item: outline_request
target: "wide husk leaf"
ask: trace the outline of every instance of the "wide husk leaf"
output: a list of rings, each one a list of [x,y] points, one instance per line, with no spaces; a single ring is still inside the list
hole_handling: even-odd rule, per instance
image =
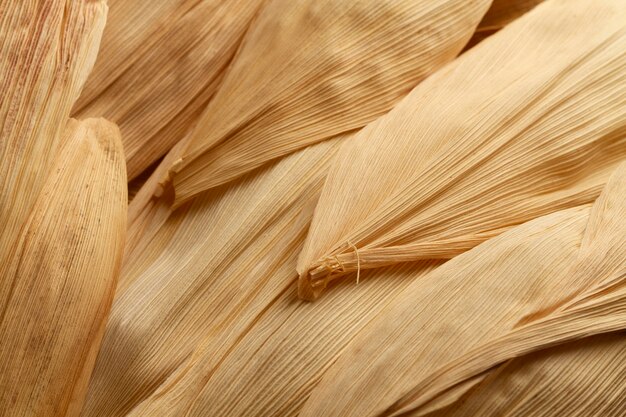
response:
[[[626,224],[622,221],[626,215],[626,164],[623,164],[611,179],[600,197],[591,208],[574,208],[550,214],[515,228],[453,259],[421,281],[416,281],[392,301],[389,308],[369,324],[327,373],[306,404],[301,415],[364,416],[426,415],[457,400],[490,371],[505,361],[561,343],[600,333],[620,330],[626,328]]]
[[[246,36],[217,93],[200,120],[182,157],[172,168],[176,193],[176,204],[180,205],[202,191],[230,181],[272,160],[286,155],[306,146],[361,127],[387,111],[408,91],[429,74],[454,58],[467,42],[492,0],[436,0],[425,2],[406,0],[361,0],[348,2],[343,0],[270,0],[261,10]]]
[[[158,392],[186,371],[199,344],[206,344],[213,354],[208,369],[218,365],[222,357],[273,300],[288,291],[292,292],[295,279],[295,262],[330,160],[338,148],[340,139],[334,139],[302,150],[256,173],[250,174],[228,185],[211,191],[172,213],[165,221],[156,217],[157,227],[147,220],[147,230],[156,228],[143,239],[139,239],[136,249],[127,257],[100,354],[91,381],[83,416],[124,416],[130,413],[138,413],[158,396]],[[156,414],[161,415],[179,405],[175,403]],[[190,386],[188,394],[192,394],[195,387]]]
[[[351,272],[400,262],[431,258],[450,258],[515,225],[553,211],[594,201],[611,172],[626,155],[626,12],[621,0],[611,0],[596,4],[583,0],[551,0],[542,4],[501,30],[419,85],[389,113],[360,131],[354,140],[345,144],[333,164],[321,196],[299,263],[301,297],[315,299],[330,280]]]
[[[342,285],[316,303],[310,304],[296,303],[291,292],[284,293],[266,309],[220,362],[217,368],[213,368],[215,347],[210,343],[197,349],[184,371],[171,378],[171,382],[157,391],[151,400],[144,403],[133,415],[146,416],[167,410],[168,415],[176,415],[184,410],[191,416],[216,415],[242,415],[275,416],[297,415],[301,407],[324,373],[342,353],[347,345],[370,320],[380,314],[382,308],[389,303],[412,282],[423,280],[425,274],[436,266],[432,264],[406,264],[362,274],[360,285]],[[608,246],[618,244],[610,239],[601,241]],[[615,228],[611,223],[602,222],[605,228]],[[620,215],[611,215],[612,219],[619,219]],[[592,258],[598,254],[590,252]],[[602,253],[603,248],[595,247]]]
[[[495,417],[558,416],[587,417],[592,416],[615,417],[623,416],[626,410],[626,337],[622,332],[597,336],[545,350],[510,361],[491,373],[462,399],[449,407],[428,415],[430,417],[472,417],[476,416]]]
[[[5,265],[2,282],[11,289],[2,294],[0,329],[0,416],[78,416],[86,391],[111,305],[122,258],[126,223],[126,175],[119,131],[116,126],[101,119],[81,121],[70,120],[63,136],[61,150],[21,232],[13,253]]]
[[[107,9],[104,1],[39,0],[27,2],[17,1],[4,2],[0,8],[0,88],[1,95],[0,106],[0,276],[4,276],[22,227],[29,216],[43,186],[47,180],[59,151],[63,129],[71,109],[94,62],[105,22]],[[0,280],[0,303],[4,305],[10,280]]]
[[[198,346],[184,367],[129,416],[151,416],[156,414],[174,417],[186,412],[188,416],[229,416],[236,415],[273,416],[296,416],[310,393],[325,372],[340,355],[348,344],[368,322],[378,315],[387,304],[413,280],[418,280],[438,265],[439,261],[426,261],[408,266],[388,268],[386,272],[393,280],[369,280],[365,273],[361,284],[340,286],[335,293],[317,303],[302,303],[291,289],[278,294],[275,299],[267,301],[262,311],[257,310],[255,320],[238,339],[225,347],[213,340],[217,335],[209,335],[206,341]],[[291,269],[295,264],[295,256],[286,263]],[[325,323],[321,327],[315,323]]]
[[[121,128],[126,155],[129,179],[133,179],[162,156],[184,136],[198,118],[217,89],[223,73],[235,52],[262,0],[160,0],[147,2],[143,0],[109,0],[110,14],[103,38],[103,45],[94,69],[74,110],[76,117],[103,116],[117,123]]]

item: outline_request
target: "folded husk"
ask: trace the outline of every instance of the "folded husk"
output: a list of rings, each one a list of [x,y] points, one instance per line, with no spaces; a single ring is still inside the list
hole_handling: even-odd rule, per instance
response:
[[[133,0],[109,0],[110,14],[103,38],[102,46],[96,65],[74,110],[76,117],[103,116],[117,123],[121,128],[126,155],[129,180],[133,179],[169,150],[173,145],[184,137],[217,89],[223,73],[235,52],[262,0],[159,0],[155,1]]]
[[[292,291],[295,280],[295,262],[330,160],[339,146],[339,138],[304,149],[256,173],[250,174],[226,186],[213,190],[174,212],[144,240],[140,238],[134,257],[127,258],[101,350],[91,381],[83,416],[123,416],[141,411],[159,392],[185,373],[199,343],[212,352],[207,375],[271,302],[285,292]],[[167,408],[156,413],[163,416]],[[190,385],[188,395],[195,388]]]
[[[105,22],[107,9],[104,1],[40,0],[27,2],[19,1],[4,2],[0,10],[0,90],[2,97],[0,104],[0,276],[5,276],[9,259],[13,254],[20,231],[31,212],[34,204],[51,171],[59,151],[63,129],[71,109],[94,62]],[[0,303],[5,304],[9,280],[2,279],[0,283]]]
[[[230,181],[272,160],[286,155],[306,146],[361,127],[387,111],[411,88],[429,74],[456,56],[466,43],[491,2],[487,0],[435,0],[427,2],[404,0],[362,0],[347,2],[343,0],[269,0],[253,23],[218,92],[207,108],[194,131],[189,145],[182,157],[172,168],[176,193],[176,205],[180,205],[202,191]]]
[[[464,49],[469,49],[487,37],[492,35],[514,20],[531,10],[545,0],[494,0],[491,6],[479,24],[474,34]]]
[[[457,400],[496,366],[508,360],[558,344],[600,333],[620,330],[626,328],[626,225],[623,221],[626,215],[626,164],[622,164],[592,208],[574,208],[550,214],[515,228],[453,259],[421,281],[416,281],[390,303],[390,307],[367,326],[328,372],[304,406],[302,416],[346,415],[367,416],[423,415],[446,406]]]
[[[350,272],[402,262],[428,258],[451,258],[512,226],[553,211],[594,201],[612,170],[626,155],[626,72],[626,11],[620,0],[611,0],[597,4],[582,0],[552,0],[541,4],[425,81],[388,114],[365,128],[341,149],[328,176],[298,265],[300,296],[309,299],[317,297],[329,281]]]
[[[185,412],[187,416],[231,416],[235,415],[274,416],[296,416],[310,392],[328,369],[358,332],[413,280],[419,280],[439,263],[428,261],[401,268],[388,269],[387,274],[395,279],[370,281],[365,273],[361,285],[347,285],[339,287],[335,293],[317,303],[301,303],[293,291],[285,291],[266,304],[264,310],[258,313],[252,325],[231,345],[217,349],[215,342],[200,344],[182,371],[177,373],[129,416],[178,416]],[[295,266],[295,256],[288,261],[291,268]],[[219,365],[215,364],[219,353]]]
[[[598,336],[549,349],[511,361],[492,372],[460,401],[445,409],[428,415],[430,417],[472,417],[476,416],[493,417],[559,416],[584,417],[594,416],[613,417],[623,416],[626,410],[626,336],[622,333],[617,333]]]
[[[63,146],[23,228],[13,254],[5,265],[2,282],[11,289],[2,294],[2,314],[0,324],[0,416],[78,416],[98,350],[112,301],[122,256],[126,223],[126,176],[118,127],[103,120],[92,119],[80,122],[70,119],[62,140]]]
[[[198,343],[188,359],[150,396],[129,413],[130,416],[170,415],[175,416],[185,413],[190,416],[248,415],[265,416],[297,415],[302,405],[323,374],[341,354],[347,345],[367,322],[380,313],[381,309],[411,282],[417,283],[434,264],[411,264],[393,268],[363,274],[361,286],[342,286],[316,304],[296,303],[291,292],[283,290],[273,300],[266,297],[264,309],[257,308],[249,326],[227,342],[219,336],[230,329],[211,332],[204,341]],[[584,225],[580,224],[577,242],[566,247],[569,252],[578,250]],[[615,228],[610,223],[598,222],[605,228]],[[285,264],[288,273],[293,256]],[[546,288],[546,294],[552,294],[551,288]],[[615,242],[601,240],[609,245]],[[583,223],[589,223],[587,216]],[[610,218],[620,219],[619,215]],[[596,255],[590,252],[592,258]]]

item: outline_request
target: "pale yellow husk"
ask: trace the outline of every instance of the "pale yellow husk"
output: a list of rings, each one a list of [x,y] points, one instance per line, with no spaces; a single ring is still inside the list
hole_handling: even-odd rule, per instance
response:
[[[269,0],[253,23],[218,92],[205,111],[181,159],[172,168],[176,193],[176,204],[180,205],[202,191],[230,181],[272,160],[286,155],[306,146],[361,127],[387,111],[422,79],[454,58],[464,47],[492,0],[436,0],[425,2],[406,0],[361,0],[355,1],[333,0]]]
[[[0,416],[78,416],[86,391],[111,305],[121,263],[126,225],[126,175],[119,131],[115,125],[101,119],[91,119],[83,121],[70,120],[65,130],[59,155],[24,224],[14,250],[3,269],[2,282],[7,290],[2,292],[0,324]]]
[[[292,292],[287,289],[265,305],[251,325],[235,339],[225,343],[218,337],[224,330],[209,335],[205,341],[198,344],[188,361],[149,397],[128,415],[135,416],[167,415],[212,416],[248,415],[261,416],[295,416],[324,373],[342,353],[347,345],[370,320],[380,314],[381,310],[410,285],[417,286],[437,264],[410,264],[364,273],[360,284],[348,283],[339,287],[316,303],[303,304],[296,301]],[[556,252],[565,252],[573,259],[572,253],[578,249],[584,225],[589,223],[588,216],[579,220],[576,242],[569,242],[563,249],[557,248]],[[557,282],[552,282],[544,288],[549,300],[538,300],[534,310],[552,307],[556,294],[553,289]],[[605,251],[605,246],[619,245],[620,234],[616,234],[617,239],[604,239],[586,255],[592,259]],[[594,230],[618,229],[616,225],[603,220]],[[558,236],[543,243],[559,245],[564,236]],[[507,253],[519,249],[524,250],[524,243],[517,242]],[[547,328],[541,327],[530,336],[542,335]],[[574,259],[587,263],[578,251]],[[533,252],[547,254],[543,245]],[[429,309],[429,300],[420,303],[425,309]],[[542,226],[537,226],[533,231],[543,233]],[[614,220],[620,220],[621,214],[610,216]],[[551,268],[557,269],[563,265],[557,262]],[[533,289],[527,289],[525,295],[533,295]],[[520,309],[525,315],[529,307]],[[612,265],[603,258],[603,265]],[[582,208],[582,212],[589,213],[588,208]],[[561,317],[557,325],[564,325]],[[541,266],[534,272],[541,273]],[[520,282],[521,292],[525,283]],[[605,217],[593,216],[598,220]]]
[[[513,360],[492,372],[460,401],[438,412],[432,413],[428,417],[472,417],[476,416],[495,417],[561,416],[582,417],[596,416],[611,417],[620,417],[626,413],[626,336],[622,333],[613,333],[589,338],[570,343]]]
[[[333,164],[319,202],[299,263],[301,297],[311,299],[320,295],[328,281],[350,272],[406,261],[431,258],[451,258],[514,225],[560,209],[590,202],[596,198],[611,172],[626,154],[626,17],[622,0],[594,3],[584,0],[550,0],[540,5],[483,42],[415,88],[395,109],[359,132],[354,140],[345,144]]]
[[[257,313],[256,320],[238,339],[223,347],[214,341],[209,340],[199,346],[181,371],[176,373],[153,396],[134,411],[130,416],[151,416],[155,414],[174,417],[186,412],[188,416],[230,416],[234,415],[269,416],[297,416],[309,393],[327,370],[361,329],[413,280],[418,280],[440,263],[427,261],[404,268],[387,269],[387,273],[395,279],[387,280],[369,280],[365,273],[362,284],[341,286],[334,294],[316,303],[301,303],[292,287],[265,304],[265,309]],[[295,257],[289,259],[288,265],[293,268],[295,261]],[[218,337],[210,334],[209,339]]]
[[[229,185],[213,190],[171,214],[145,241],[140,240],[134,255],[127,258],[103,343],[91,381],[83,416],[122,416],[140,413],[187,370],[197,348],[201,345],[212,354],[206,358],[206,376],[218,364],[233,345],[258,318],[271,302],[283,293],[294,291],[296,255],[299,251],[330,160],[340,144],[339,138],[300,151],[256,173],[248,175]],[[173,401],[171,405],[149,415],[173,413],[183,404]],[[191,396],[202,387],[189,385],[186,395]]]
[[[513,229],[450,261],[420,281],[416,281],[389,303],[389,308],[364,329],[326,374],[305,405],[300,416],[375,416],[424,415],[450,405],[504,362],[558,344],[605,332],[626,329],[626,222],[626,164],[622,164],[610,180],[602,194],[590,209],[586,207],[572,208],[542,217]]]
[[[479,24],[474,34],[464,49],[469,49],[487,37],[492,35],[514,20],[531,10],[537,5],[545,0],[494,0],[491,6]]]
[[[235,53],[244,34],[263,0],[109,0],[110,13],[96,65],[74,110],[78,117],[103,116],[119,125],[122,132],[127,161],[129,179],[134,178],[162,156],[177,142],[184,137],[217,89],[223,73]]]

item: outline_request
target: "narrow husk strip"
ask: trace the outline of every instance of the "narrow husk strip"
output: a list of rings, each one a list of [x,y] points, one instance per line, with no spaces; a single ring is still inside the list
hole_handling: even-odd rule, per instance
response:
[[[623,416],[626,410],[626,336],[622,333],[614,333],[594,337],[571,343],[512,360],[490,374],[460,401],[438,412],[429,414],[429,417],[469,417],[478,416],[493,417],[505,415],[509,417],[543,416],[547,417],[559,415],[575,417],[600,416],[613,417]]]
[[[126,175],[119,131],[116,126],[102,119],[91,119],[83,121],[70,120],[65,130],[59,155],[23,227],[14,252],[5,266],[2,280],[11,290],[3,294],[0,322],[0,416],[78,416],[86,393],[87,385],[97,354],[111,304],[121,263],[126,225]]]
[[[12,256],[20,231],[31,212],[37,198],[51,171],[60,148],[62,132],[71,109],[94,62],[105,22],[107,9],[104,1],[39,0],[35,1],[6,1],[0,8],[0,91],[2,95],[0,102],[0,194],[0,276],[7,274],[8,259]],[[5,304],[9,280],[0,280],[0,303]]]
[[[300,151],[256,173],[252,173],[230,184],[204,194],[189,205],[173,212],[157,231],[147,237],[148,242],[140,241],[135,258],[126,258],[124,271],[95,369],[91,381],[83,416],[124,416],[139,411],[156,392],[185,372],[196,348],[202,343],[214,352],[212,366],[216,366],[224,355],[269,304],[283,292],[292,291],[295,278],[295,262],[330,160],[339,146],[339,138]]]
[[[489,6],[492,0],[435,0],[427,2],[404,0],[363,0],[348,2],[341,0],[269,0],[253,23],[218,92],[207,108],[194,131],[190,142],[181,159],[172,168],[176,193],[176,205],[180,205],[202,191],[230,181],[277,158],[282,157],[306,146],[361,127],[387,111],[409,90],[425,77],[451,60],[461,51]]]
[[[133,179],[163,155],[182,138],[200,116],[206,105],[217,89],[223,73],[234,55],[243,36],[263,0],[158,0],[154,1],[134,0],[109,0],[110,14],[103,38],[102,46],[96,65],[74,110],[76,117],[102,116],[117,123],[121,128],[126,155],[129,179]]]
[[[416,282],[390,303],[390,307],[367,327],[328,372],[305,405],[302,416],[346,415],[371,416],[423,415],[449,405],[482,380],[487,373],[505,361],[555,345],[600,333],[620,330],[626,328],[626,224],[622,221],[626,215],[626,163],[613,176],[592,208],[574,208],[550,214],[515,228],[453,259],[420,282]]]
[[[324,187],[298,267],[300,295],[308,300],[319,296],[329,280],[364,269],[427,258],[451,258],[510,227],[549,212],[594,201],[613,169],[626,155],[626,72],[626,11],[620,0],[610,0],[596,5],[584,0],[551,0],[541,4],[422,83],[391,112],[360,131],[338,154]]]

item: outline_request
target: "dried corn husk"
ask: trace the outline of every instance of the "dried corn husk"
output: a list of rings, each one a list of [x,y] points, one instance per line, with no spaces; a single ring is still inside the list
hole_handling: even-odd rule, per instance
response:
[[[500,363],[553,345],[599,333],[625,329],[626,322],[626,225],[623,221],[626,215],[626,164],[622,164],[590,211],[584,207],[565,210],[532,221],[503,234],[452,260],[432,273],[424,281],[416,281],[390,303],[390,307],[370,324],[327,373],[306,404],[301,415],[355,415],[362,416],[423,415],[446,406],[455,401]]]
[[[272,302],[230,350],[214,370],[216,344],[200,345],[182,371],[176,374],[130,415],[134,416],[167,415],[177,416],[184,412],[189,416],[253,415],[258,416],[297,415],[301,406],[326,370],[344,350],[346,345],[367,322],[380,313],[381,309],[413,280],[416,285],[433,266],[412,264],[363,274],[361,286],[348,285],[340,287],[318,302],[311,304],[296,303],[291,292],[281,294],[278,299]],[[578,251],[575,260],[587,264],[597,258],[598,252],[603,253],[607,249],[594,243],[594,251],[588,251],[583,259]],[[607,223],[604,217],[594,216],[603,219],[593,230],[618,229],[615,224]],[[619,243],[609,238],[603,233],[602,245],[619,248]],[[579,249],[580,241],[568,246],[571,251]],[[609,218],[617,221],[620,217],[619,213]],[[604,265],[612,265],[604,258]],[[618,234],[608,236],[620,238]],[[429,308],[425,301],[424,308]]]
[[[103,116],[117,123],[122,131],[127,160],[129,179],[134,178],[167,152],[175,143],[181,140],[199,116],[219,85],[222,74],[234,54],[251,20],[263,0],[160,0],[156,1],[132,0],[109,0],[111,11],[103,39],[103,44],[96,66],[74,111],[78,117]]]
[[[83,416],[125,416],[133,410],[141,410],[142,403],[185,372],[197,346],[202,343],[214,353],[212,366],[217,366],[221,358],[270,303],[283,292],[292,291],[295,278],[295,258],[300,249],[312,211],[311,199],[319,193],[329,162],[340,144],[338,139],[324,142],[296,153],[257,173],[248,175],[229,185],[211,191],[173,213],[145,242],[140,238],[136,260],[127,259],[101,350],[91,381]]]
[[[456,56],[468,40],[492,0],[440,0],[425,2],[389,0],[363,0],[347,2],[343,0],[271,0],[264,7],[250,29],[218,92],[205,111],[182,158],[173,168],[177,206],[202,191],[230,181],[272,160],[286,155],[306,146],[361,127],[387,111],[404,94],[426,76]]]
[[[167,177],[168,169],[180,156],[188,136],[176,144],[166,155],[139,190],[129,205],[128,213],[129,217],[129,223],[125,258],[137,262],[141,256],[134,256],[133,252],[141,242],[146,243],[150,241],[150,236],[159,231],[172,212],[172,205],[174,198],[172,187],[162,187],[163,180]]]
[[[464,399],[439,412],[429,414],[429,417],[500,416],[520,417],[525,416],[559,416],[583,417],[593,416],[614,417],[623,416],[626,410],[626,336],[622,333],[597,336],[549,349],[511,361],[492,372],[474,389],[470,391]]]
[[[464,49],[469,49],[487,37],[492,35],[514,20],[531,10],[545,0],[494,0],[491,6],[479,24],[474,34]]]
[[[266,416],[296,416],[310,392],[326,370],[361,329],[386,306],[389,301],[413,280],[419,279],[438,264],[431,261],[413,265],[409,268],[396,268],[386,272],[395,279],[385,280],[364,280],[360,286],[348,285],[338,288],[336,293],[316,303],[300,303],[293,291],[285,291],[269,302],[250,327],[231,345],[216,350],[215,342],[200,345],[182,370],[174,375],[147,400],[128,416],[178,416],[184,413],[188,416],[224,416],[243,415]],[[295,256],[290,261],[292,268],[295,264]],[[219,353],[219,365],[215,365]],[[320,327],[313,323],[324,323]]]
[[[2,318],[0,322],[0,416],[77,416],[80,411],[112,301],[122,256],[126,221],[126,179],[121,141],[117,127],[103,120],[70,121],[65,131],[62,148],[49,177],[33,206],[13,253],[3,270],[2,281],[10,289],[2,293]]]
[[[450,258],[514,225],[553,211],[589,202],[596,198],[610,173],[626,155],[626,59],[626,11],[621,0],[611,0],[596,4],[585,0],[549,0],[500,31],[421,84],[390,113],[363,129],[356,138],[343,146],[327,179],[299,264],[301,297],[316,298],[329,280],[350,272],[424,258]]]
[[[0,276],[5,276],[9,258],[13,255],[20,233],[51,170],[59,151],[63,126],[95,59],[106,16],[106,6],[104,1],[37,0],[28,2],[16,1],[4,2],[0,10],[0,87],[1,94],[0,107],[0,231]],[[10,280],[0,280],[0,303],[5,304]]]

